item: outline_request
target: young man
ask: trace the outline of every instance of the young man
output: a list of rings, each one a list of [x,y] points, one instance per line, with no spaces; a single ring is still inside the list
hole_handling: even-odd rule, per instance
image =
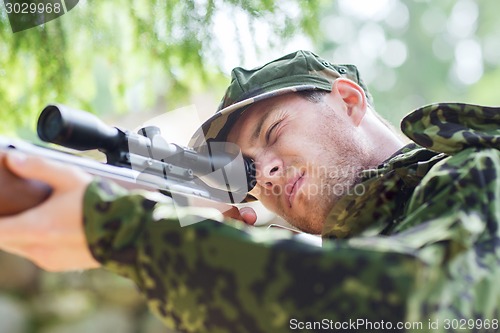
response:
[[[29,258],[45,268],[55,270],[96,267],[98,262],[111,270],[134,280],[147,298],[150,306],[170,327],[189,332],[287,332],[291,330],[426,330],[444,331],[454,329],[464,321],[468,330],[498,330],[500,292],[496,285],[500,278],[499,262],[500,258],[500,179],[500,114],[499,109],[457,104],[440,104],[420,109],[406,117],[402,124],[403,132],[417,143],[406,144],[371,108],[370,98],[354,66],[333,65],[310,52],[299,51],[252,70],[233,69],[233,78],[220,109],[193,138],[193,147],[206,140],[229,141],[239,144],[244,155],[256,161],[257,184],[250,194],[302,230],[323,235],[323,247],[303,243],[284,231],[241,230],[242,224],[237,221],[207,221],[181,228],[176,214],[196,214],[196,209],[174,210],[170,200],[155,193],[128,192],[110,183],[94,180],[87,174],[47,161],[24,156],[7,156],[8,167],[22,177],[38,179],[53,186],[53,194],[45,203],[22,214],[0,220],[0,248]],[[250,224],[255,217],[248,211],[241,215]]]

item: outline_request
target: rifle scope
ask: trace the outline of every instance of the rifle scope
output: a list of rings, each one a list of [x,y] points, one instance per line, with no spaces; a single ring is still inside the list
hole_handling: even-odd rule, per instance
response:
[[[160,140],[160,144],[152,144],[159,141],[153,136],[159,134],[159,129],[154,130],[150,127],[141,129],[138,134],[118,129],[107,125],[95,116],[87,112],[71,109],[61,105],[47,105],[38,118],[37,129],[38,136],[44,141],[79,150],[89,150],[96,149],[106,154],[108,160],[108,164],[131,167],[130,155],[138,150],[142,156],[154,158],[184,168],[192,170],[193,174],[198,177],[203,177],[212,172],[226,167],[236,158],[233,154],[206,148],[204,153],[199,152]],[[244,157],[243,162],[244,172],[246,176],[246,192],[250,191],[255,185],[255,166],[251,159]],[[215,185],[212,179],[210,186],[224,188],[228,184],[221,184]],[[125,155],[127,160],[123,161]]]
[[[38,120],[37,129],[38,136],[44,141],[79,150],[87,150],[98,149],[104,152],[117,149],[122,145],[125,138],[122,132],[116,128],[108,126],[95,116],[89,113],[77,110],[73,110],[62,106],[48,105],[42,112]]]

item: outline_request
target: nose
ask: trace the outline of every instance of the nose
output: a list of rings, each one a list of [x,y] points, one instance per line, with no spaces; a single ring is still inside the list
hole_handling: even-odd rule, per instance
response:
[[[256,166],[256,179],[258,184],[266,188],[271,188],[278,184],[280,178],[282,177],[284,169],[283,163],[281,159],[275,156],[267,157],[255,162]]]

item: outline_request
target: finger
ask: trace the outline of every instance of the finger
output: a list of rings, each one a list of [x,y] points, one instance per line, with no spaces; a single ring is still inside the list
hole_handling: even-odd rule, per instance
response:
[[[91,176],[81,170],[79,173],[77,168],[43,158],[34,156],[29,156],[17,151],[11,151],[7,153],[6,160],[7,167],[14,173],[23,178],[33,179],[41,181],[55,188],[71,188],[77,180],[85,182],[90,182]]]
[[[224,211],[220,211],[223,213],[224,217],[229,218],[236,219],[242,221],[243,221],[243,219],[239,212],[238,208],[237,208],[233,206],[232,207],[228,206],[226,207],[225,207]]]
[[[250,225],[254,225],[257,219],[257,215],[254,209],[250,207],[244,207],[239,210],[239,212],[240,214],[243,219],[243,222]]]

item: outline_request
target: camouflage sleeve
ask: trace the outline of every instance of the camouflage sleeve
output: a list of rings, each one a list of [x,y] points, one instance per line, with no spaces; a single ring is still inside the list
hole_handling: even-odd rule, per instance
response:
[[[438,271],[441,282],[435,284],[430,294],[418,293],[414,295],[418,304],[425,304],[423,311],[432,314],[433,319],[443,321],[452,319],[467,320],[471,319],[496,320],[496,329],[500,315],[500,291],[498,284],[500,276],[500,153],[497,149],[469,148],[436,164],[418,186],[407,208],[407,217],[394,231],[392,238],[419,250],[420,256],[437,267],[443,267]],[[475,328],[469,331],[498,331]]]
[[[184,332],[289,332],[310,323],[334,329],[334,325],[359,324],[374,322],[396,323],[403,320],[419,306],[414,300],[415,291],[428,294],[435,278],[432,267],[422,260],[404,243],[385,237],[364,238],[341,241],[327,241],[320,247],[301,242],[285,231],[242,231],[239,223],[228,221],[224,223],[208,220],[181,228],[177,215],[193,213],[189,208],[186,212],[175,211],[171,202],[150,197],[154,194],[127,192],[109,183],[94,181],[86,191],[84,223],[90,249],[97,260],[110,270],[133,279],[147,299],[150,309],[160,317],[168,327]]]

